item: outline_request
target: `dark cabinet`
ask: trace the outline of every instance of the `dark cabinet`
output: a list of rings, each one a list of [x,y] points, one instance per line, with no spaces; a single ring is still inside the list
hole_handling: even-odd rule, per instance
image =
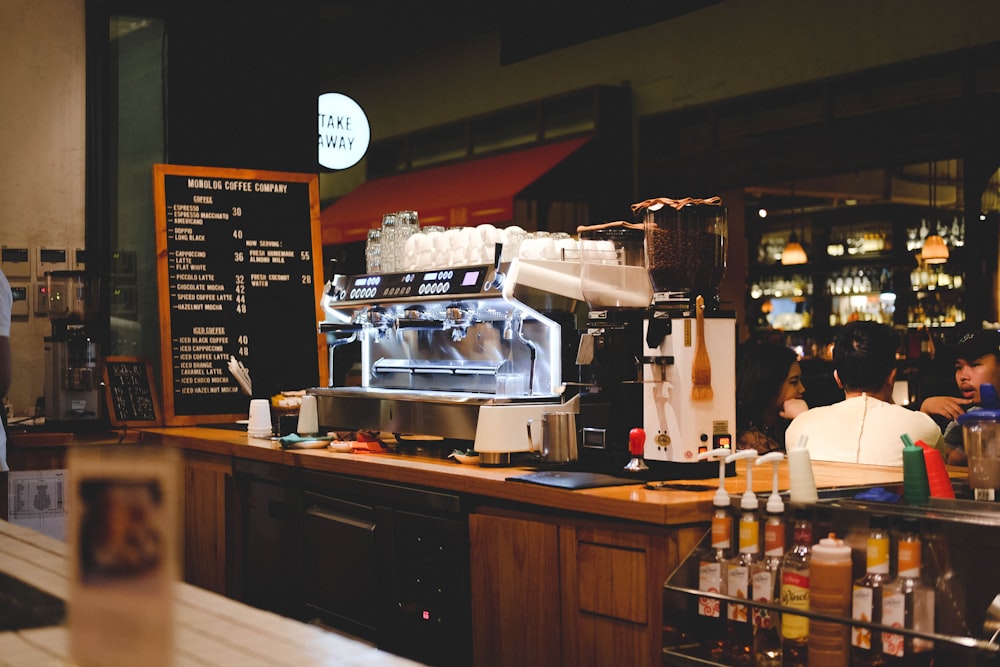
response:
[[[302,575],[301,556],[302,491],[289,480],[283,467],[237,460],[235,464],[237,489],[239,494],[240,542],[238,574],[242,601],[250,605],[304,621],[306,616],[301,600]]]
[[[241,503],[241,576],[244,602],[295,618],[317,621],[374,643],[379,648],[431,665],[467,665],[472,663],[469,546],[466,500],[458,495],[435,490],[237,459],[234,466]]]
[[[302,528],[303,567],[308,583],[303,589],[304,603],[311,613],[319,614],[329,623],[362,638],[375,642],[380,610],[377,601],[385,597],[379,586],[384,566],[378,560],[380,553],[376,543],[376,508],[312,493],[306,493]]]

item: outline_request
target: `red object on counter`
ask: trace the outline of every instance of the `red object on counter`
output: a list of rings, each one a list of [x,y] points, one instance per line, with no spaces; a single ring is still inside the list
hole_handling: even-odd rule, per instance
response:
[[[629,433],[629,450],[631,455],[636,456],[643,456],[644,452],[644,445],[646,437],[645,431],[641,428],[632,428]]]
[[[929,489],[931,497],[940,498],[956,498],[952,483],[945,467],[944,460],[941,453],[921,440],[917,440],[916,445],[923,449]]]

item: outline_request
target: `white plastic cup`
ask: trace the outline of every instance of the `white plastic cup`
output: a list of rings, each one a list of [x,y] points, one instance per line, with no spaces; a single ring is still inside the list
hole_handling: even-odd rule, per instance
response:
[[[319,432],[316,396],[309,394],[302,396],[297,426],[297,433],[300,435],[313,435]]]
[[[789,498],[792,502],[811,503],[818,501],[818,494],[811,463],[811,458],[807,448],[803,446],[788,449],[787,456],[789,468],[790,488]]]
[[[270,408],[270,401],[267,399],[252,399],[250,403],[248,425],[248,436],[258,438],[269,438],[272,434],[272,430]]]

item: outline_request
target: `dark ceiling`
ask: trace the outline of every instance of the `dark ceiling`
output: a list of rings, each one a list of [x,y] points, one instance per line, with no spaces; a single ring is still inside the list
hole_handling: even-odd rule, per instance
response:
[[[499,30],[501,35],[500,65],[511,64],[566,47],[673,18],[718,3],[722,0],[627,0],[615,3],[602,0],[561,0],[557,1],[511,0],[504,2],[488,2],[482,0],[321,0],[320,7],[324,52],[336,62],[348,63],[355,69],[376,68],[411,53]]]

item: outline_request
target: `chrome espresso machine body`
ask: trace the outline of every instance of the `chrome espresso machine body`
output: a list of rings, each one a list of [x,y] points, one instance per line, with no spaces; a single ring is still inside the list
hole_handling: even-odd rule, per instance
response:
[[[562,355],[564,328],[556,319],[572,319],[573,302],[551,298],[537,308],[518,300],[516,284],[505,279],[503,268],[482,265],[400,273],[334,277],[325,287],[321,304],[326,316],[319,329],[328,339],[331,386],[309,390],[316,395],[320,426],[327,429],[364,429],[473,442],[483,465],[505,465],[511,454],[530,449],[523,425],[562,404],[563,382]],[[333,386],[335,360],[342,345],[360,345],[360,384],[356,386]]]

